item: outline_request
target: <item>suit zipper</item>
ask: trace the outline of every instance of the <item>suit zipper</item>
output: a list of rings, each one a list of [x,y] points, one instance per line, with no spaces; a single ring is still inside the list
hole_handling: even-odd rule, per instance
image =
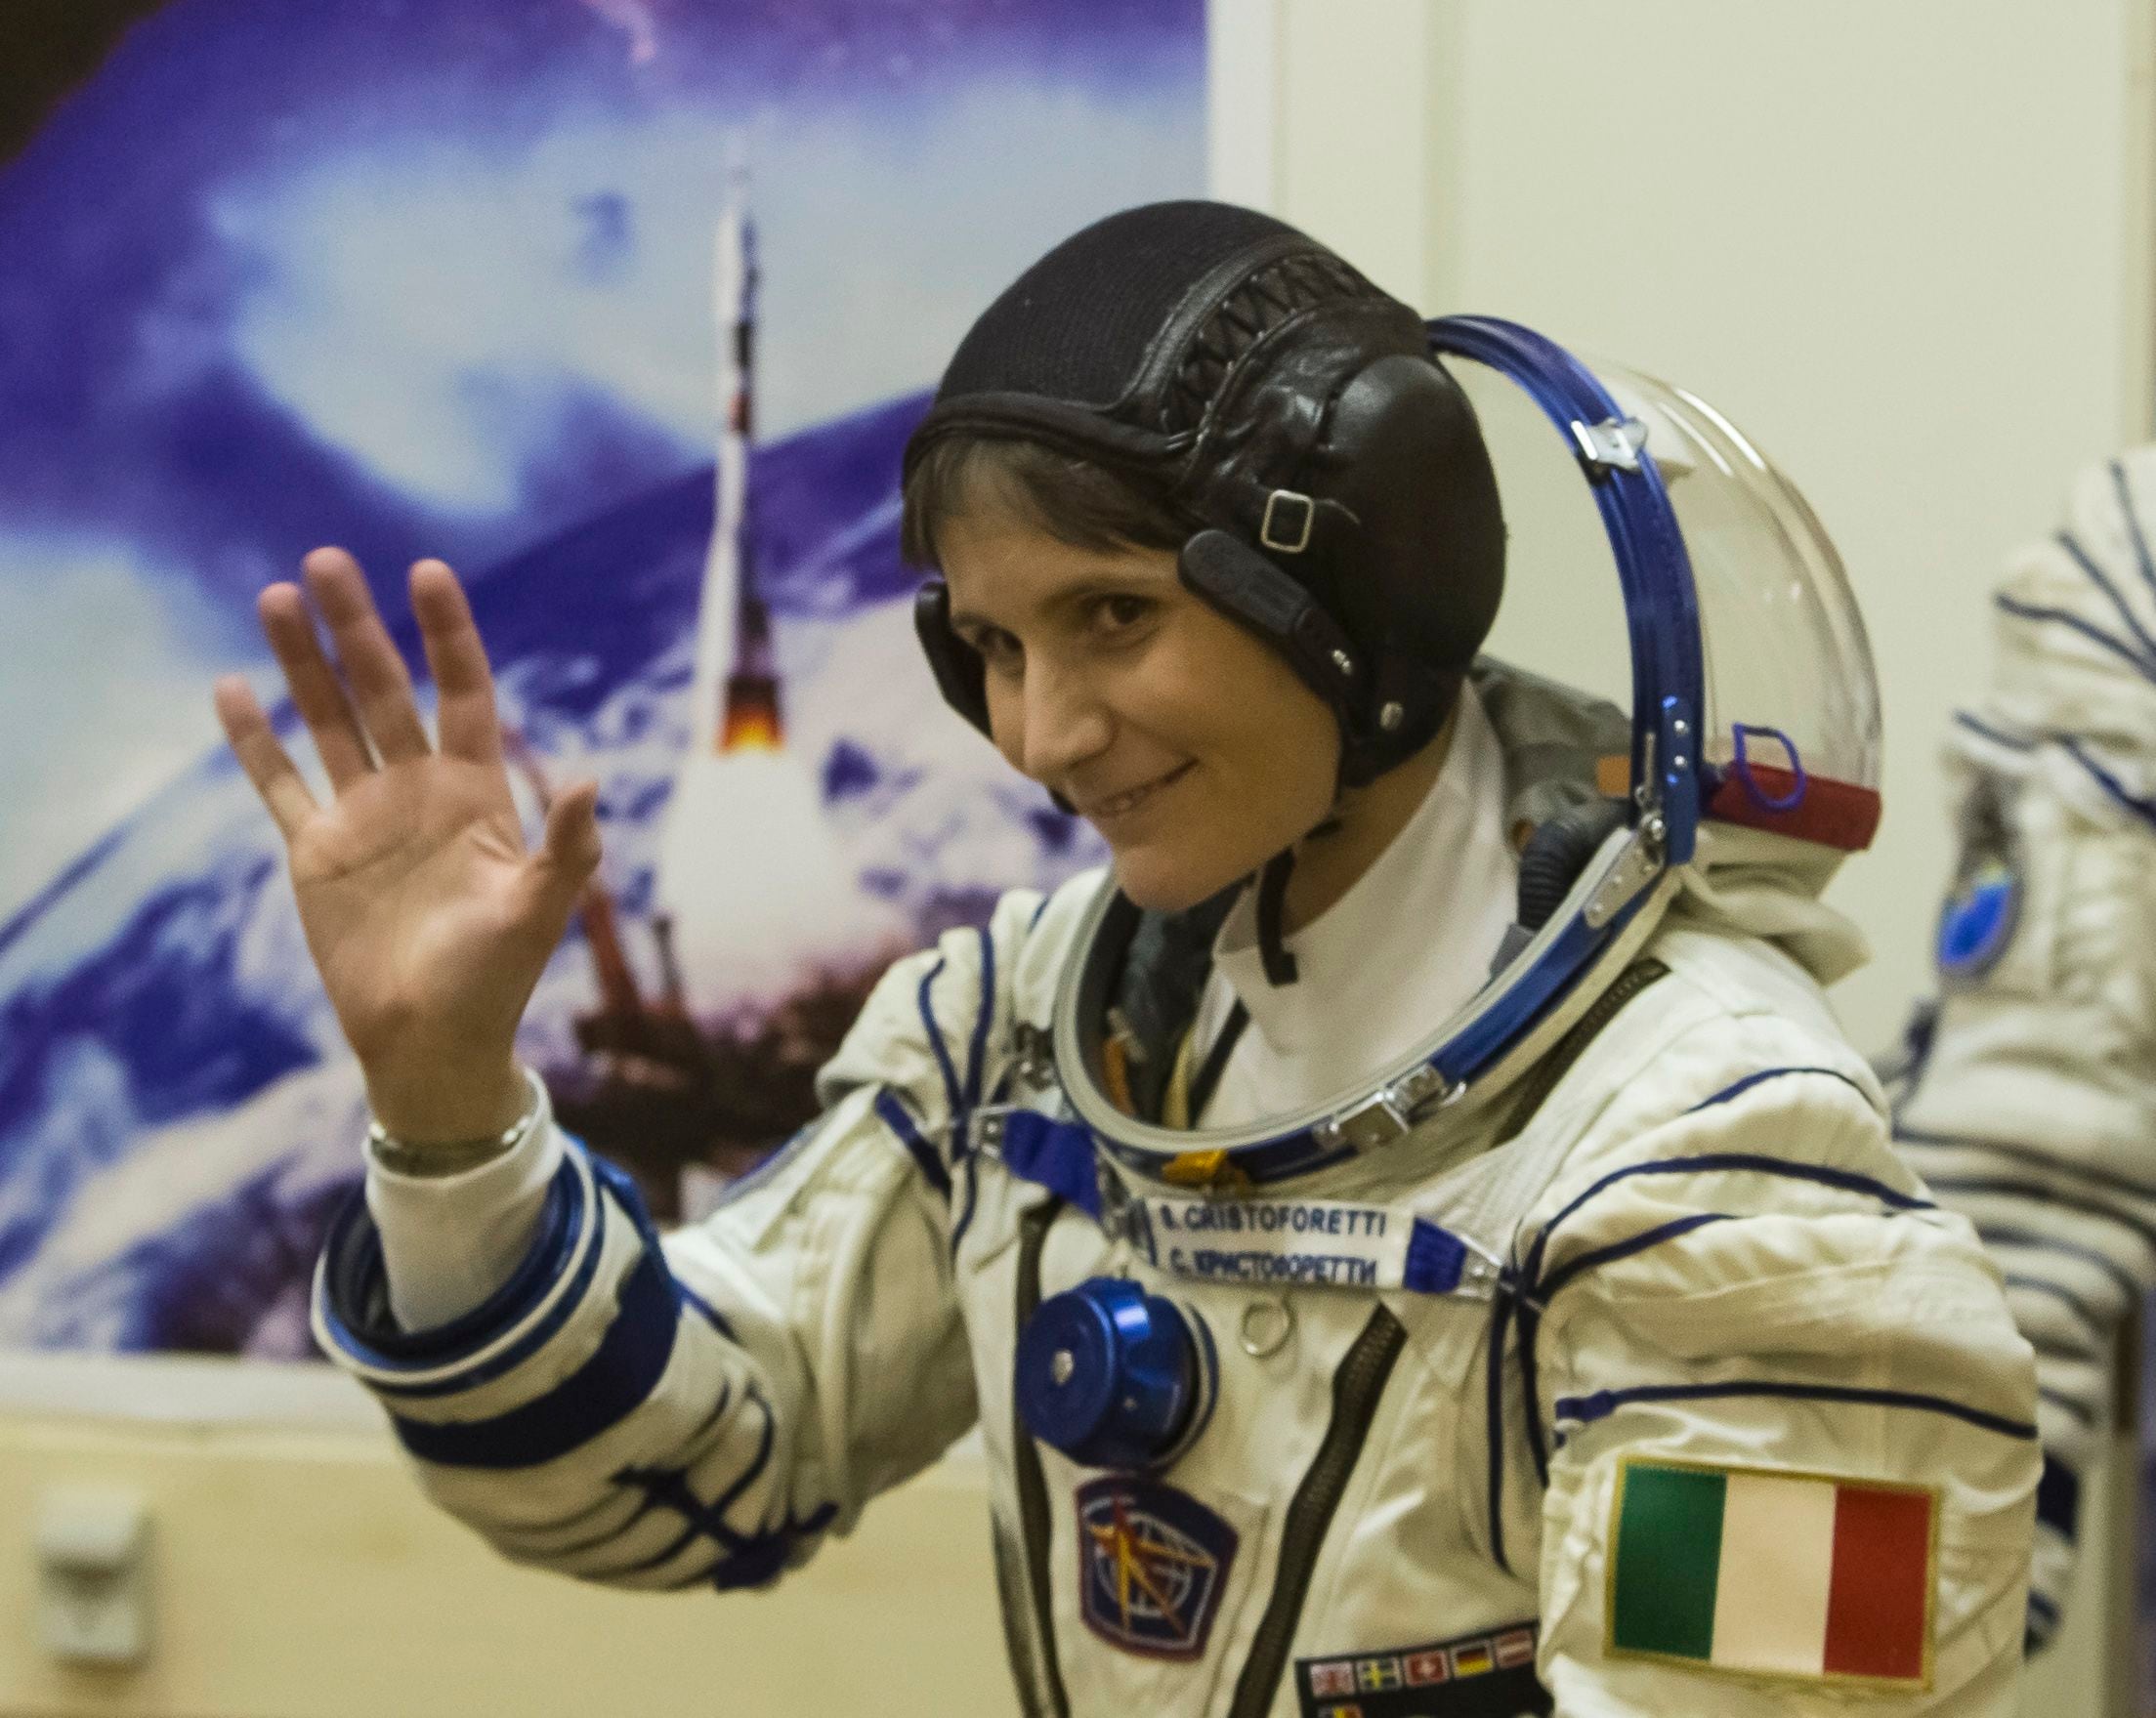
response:
[[[1662,960],[1648,956],[1629,965],[1568,1031],[1549,1055],[1533,1069],[1493,1143],[1501,1146],[1520,1134],[1576,1062],[1621,1010],[1638,994],[1668,975],[1670,969]]]
[[[1031,1603],[1026,1574],[1021,1566],[1022,1552],[998,1512],[992,1515],[992,1545],[999,1610],[1006,1653],[1014,1674],[1023,1718],[1041,1718],[1038,1670],[1030,1632]]]
[[[1262,1718],[1272,1705],[1305,1602],[1317,1559],[1365,1443],[1390,1373],[1405,1343],[1405,1329],[1387,1308],[1379,1303],[1335,1370],[1332,1385],[1332,1413],[1327,1432],[1291,1500],[1284,1527],[1275,1583],[1236,1688],[1227,1718]]]
[[[1020,1510],[1025,1580],[1031,1596],[1035,1635],[1034,1662],[1013,1661],[1029,1718],[1037,1711],[1036,1689],[1047,1694],[1049,1718],[1069,1718],[1069,1702],[1062,1679],[1054,1632],[1050,1564],[1052,1525],[1044,1473],[1034,1438],[1017,1412],[1014,1396],[1011,1433]],[[1061,1197],[1051,1196],[1021,1217],[1016,1298],[1016,1329],[1022,1331],[1039,1304],[1041,1258],[1046,1235],[1064,1205]]]

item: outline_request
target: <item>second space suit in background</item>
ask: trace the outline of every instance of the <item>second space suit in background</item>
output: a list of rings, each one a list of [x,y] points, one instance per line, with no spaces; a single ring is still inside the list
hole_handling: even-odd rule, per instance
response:
[[[1945,1203],[1970,1217],[2004,1271],[2009,1302],[2037,1356],[2045,1460],[2030,1608],[2031,1646],[2041,1646],[2056,1627],[2075,1559],[2084,1481],[2117,1424],[2120,1335],[2156,1281],[2156,448],[2141,448],[2085,471],[2073,483],[2062,528],[2015,555],[1997,593],[1995,675],[1982,699],[1959,715],[1946,751],[1961,855],[1936,934],[1940,993],[1917,1018],[1892,1084],[1900,1148]]]
[[[1195,521],[1176,565],[1184,585],[1277,650],[1337,716],[1345,775],[1367,780],[1454,722],[1452,749],[1421,810],[1333,908],[1286,936],[1262,882],[1183,913],[1142,912],[1100,872],[1029,896],[891,969],[819,1082],[824,1112],[703,1224],[658,1237],[622,1176],[539,1116],[510,1157],[426,1186],[378,1160],[326,1248],[315,1307],[323,1347],[379,1394],[428,1490],[515,1560],[651,1590],[755,1585],[776,1577],[976,1424],[985,1436],[1006,1634],[1025,1709],[1056,1718],[1602,1718],[1866,1711],[2005,1718],[2015,1709],[2037,1460],[2033,1365],[1975,1236],[1893,1153],[1878,1081],[1839,1033],[1819,988],[1859,956],[1818,889],[1876,823],[1877,707],[1867,649],[1831,547],[1770,465],[1701,401],[1489,319],[1422,324],[1321,245],[1248,211],[1176,204],[1116,216],[1052,253],[976,324],[925,431],[1022,437],[1171,482]],[[1448,558],[1503,552],[1495,518],[1444,515],[1486,463],[1447,370],[1479,365],[1518,388],[1601,517],[1624,594],[1630,712],[1472,655],[1494,608],[1433,583]],[[529,1190],[535,1237],[482,1299],[408,1320],[424,1266],[395,1229],[430,1200],[472,1235],[501,1190]],[[921,632],[948,697],[982,723],[981,673],[930,586]],[[1415,424],[1450,425],[1449,466],[1416,465]],[[1568,619],[1554,592],[1513,586],[1556,629]],[[1515,548],[1538,512],[1509,502]]]

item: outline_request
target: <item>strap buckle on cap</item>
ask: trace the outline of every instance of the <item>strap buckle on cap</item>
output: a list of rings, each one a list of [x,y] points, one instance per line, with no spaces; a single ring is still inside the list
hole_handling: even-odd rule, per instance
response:
[[[1294,554],[1307,549],[1314,528],[1315,503],[1309,495],[1286,489],[1272,489],[1268,495],[1259,533],[1260,545],[1282,553]],[[1276,519],[1284,502],[1291,510],[1289,520],[1280,522],[1286,529],[1294,533],[1291,539],[1276,534]]]

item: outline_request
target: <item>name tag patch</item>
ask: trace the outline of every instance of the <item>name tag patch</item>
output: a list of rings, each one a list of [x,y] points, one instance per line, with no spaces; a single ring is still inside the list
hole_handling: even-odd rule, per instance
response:
[[[1151,1194],[1131,1205],[1133,1239],[1140,1252],[1156,1267],[1190,1279],[1265,1286],[1324,1286],[1430,1293],[1487,1293],[1497,1278],[1497,1262],[1460,1236],[1412,1212],[1341,1201],[1165,1196]]]
[[[1024,1108],[993,1107],[974,1112],[979,1149],[994,1155],[1008,1172],[1050,1190],[1094,1218],[1111,1235],[1127,1240],[1146,1263],[1184,1278],[1258,1286],[1320,1286],[1491,1298],[1502,1274],[1501,1260],[1486,1246],[1414,1210],[1321,1199],[1264,1198],[1220,1192],[1200,1195],[1170,1195],[1129,1187],[1084,1126]]]
[[[1500,1629],[1409,1648],[1297,1660],[1296,1673],[1300,1718],[1540,1718],[1552,1710],[1552,1700],[1534,1675],[1539,1624],[1529,1620]]]
[[[1081,1615],[1092,1632],[1123,1651],[1151,1657],[1189,1660],[1202,1655],[1233,1565],[1239,1536],[1226,1521],[1184,1491],[1134,1476],[1118,1474],[1087,1483],[1076,1491]]]

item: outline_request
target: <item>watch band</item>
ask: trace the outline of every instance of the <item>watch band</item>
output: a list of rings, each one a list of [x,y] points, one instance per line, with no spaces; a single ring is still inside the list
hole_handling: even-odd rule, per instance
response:
[[[534,1071],[525,1067],[521,1070],[528,1086],[528,1100],[519,1120],[498,1134],[468,1140],[420,1145],[402,1141],[388,1132],[379,1120],[370,1119],[366,1136],[366,1152],[379,1167],[393,1174],[426,1178],[445,1178],[469,1171],[512,1152],[532,1130],[545,1107],[545,1089]]]

